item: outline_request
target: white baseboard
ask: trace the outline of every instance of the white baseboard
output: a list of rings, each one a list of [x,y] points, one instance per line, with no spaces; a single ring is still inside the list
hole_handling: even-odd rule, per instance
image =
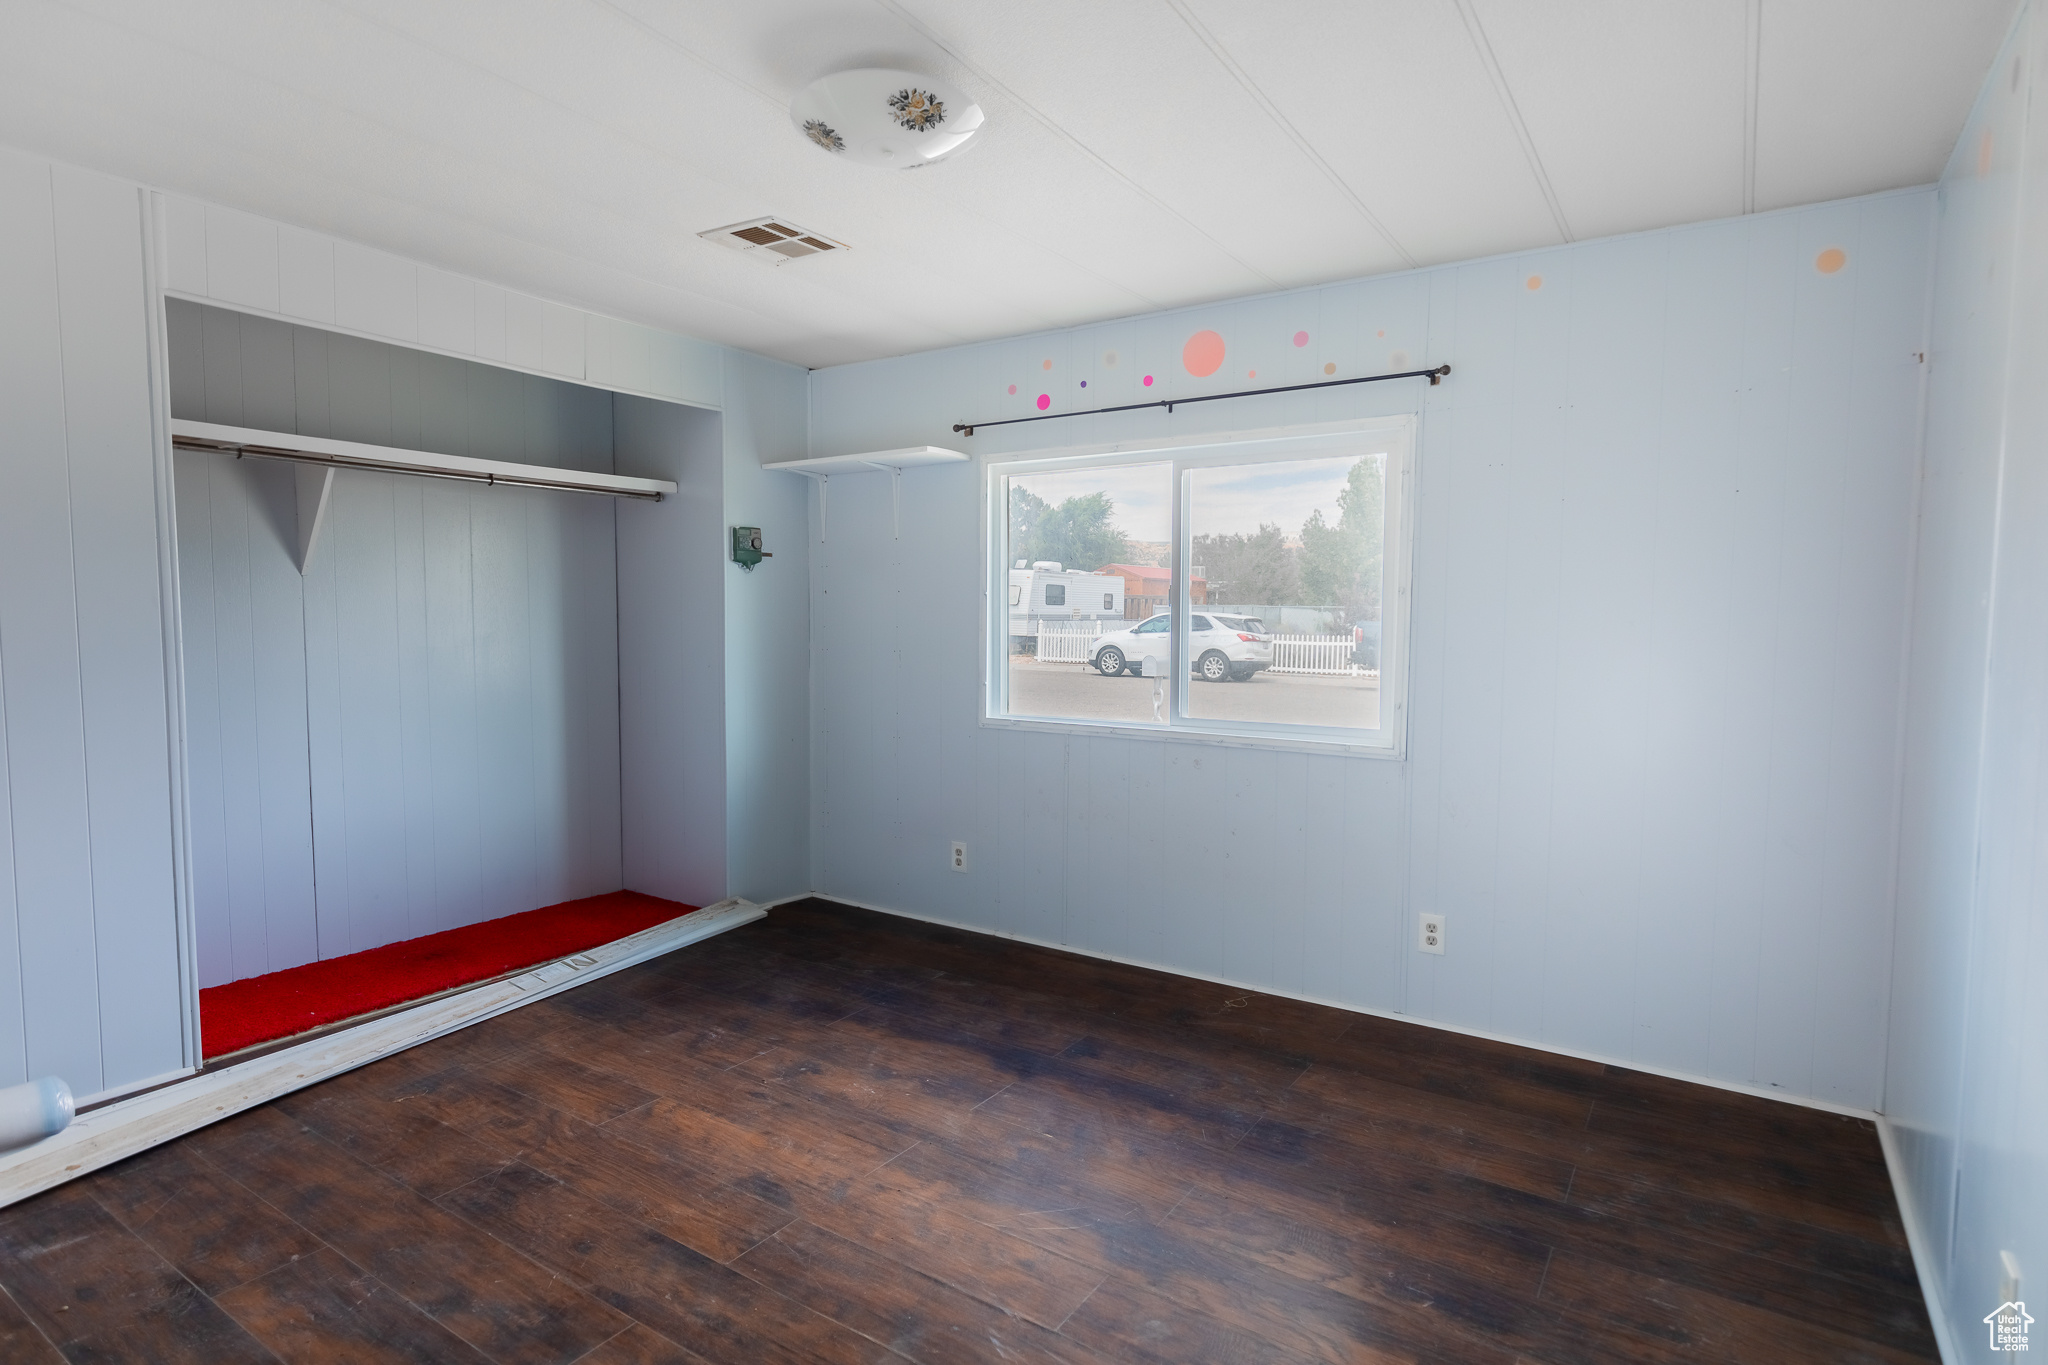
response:
[[[1906,1167],[1890,1120],[1881,1114],[1876,1120],[1880,1141],[1914,1265],[1943,1365],[1960,1365],[1966,1357],[1953,1339],[1942,1284],[1934,1269],[1938,1263],[1933,1254],[1933,1246],[1919,1217],[1916,1204],[1910,1196]]]
[[[606,945],[535,967],[525,973],[439,998],[240,1063],[192,1077],[82,1114],[62,1133],[0,1155],[0,1208],[285,1094],[763,917],[767,910],[746,901],[728,899]]]
[[[884,914],[1060,951],[1322,1006],[1604,1064],[1755,1097],[1759,1097],[1871,1121],[1879,1118],[1877,1111],[1744,1082],[1720,1079],[1632,1060],[1361,1005],[1193,971],[1181,967],[1106,953],[1000,930],[988,929],[871,903],[833,892],[813,891],[770,903],[783,904],[807,898],[828,900]]]

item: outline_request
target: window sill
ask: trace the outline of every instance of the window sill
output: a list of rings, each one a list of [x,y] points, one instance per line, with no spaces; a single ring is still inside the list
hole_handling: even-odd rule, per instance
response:
[[[1107,738],[1138,739],[1217,747],[1274,750],[1382,760],[1405,761],[1405,752],[1399,748],[1315,737],[1294,737],[1110,722],[984,715],[979,722],[982,728]]]

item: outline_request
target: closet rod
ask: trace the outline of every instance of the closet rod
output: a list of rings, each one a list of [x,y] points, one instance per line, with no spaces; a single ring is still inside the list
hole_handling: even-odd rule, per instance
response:
[[[616,475],[449,455],[174,419],[172,441],[178,448],[275,459],[339,469],[353,469],[558,491],[567,491],[657,501],[676,491],[676,484],[667,480]]]
[[[953,425],[954,432],[972,436],[978,426],[997,426],[1164,407],[1170,413],[1175,406],[1242,397],[1301,391],[1425,376],[1433,387],[1452,371],[1448,363],[1435,368],[1204,395],[1168,400],[1164,399],[1072,412],[1052,412],[1017,418]]]

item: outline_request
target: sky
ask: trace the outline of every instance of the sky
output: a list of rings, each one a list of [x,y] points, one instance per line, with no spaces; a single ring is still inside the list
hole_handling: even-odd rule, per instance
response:
[[[1346,456],[1313,460],[1264,463],[1194,471],[1192,534],[1252,534],[1262,522],[1279,523],[1287,539],[1298,538],[1303,521],[1318,507],[1333,524],[1339,517],[1337,499],[1358,456]],[[1078,470],[1014,477],[1012,483],[1055,505],[1068,498],[1098,491],[1108,492],[1115,505],[1115,522],[1130,540],[1164,542],[1171,538],[1171,466],[1163,464]]]

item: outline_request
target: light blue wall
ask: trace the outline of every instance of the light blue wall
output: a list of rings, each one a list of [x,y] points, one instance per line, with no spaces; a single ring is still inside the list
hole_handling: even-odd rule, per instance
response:
[[[204,987],[608,890],[621,885],[616,558],[612,499],[350,471],[338,472],[325,527],[305,576],[297,568],[292,466],[182,450],[176,460],[199,981]],[[610,471],[613,461],[613,396],[601,390],[174,299],[168,303],[170,406],[175,417],[482,457]]]
[[[1880,1100],[1890,955],[1899,730],[1933,194],[1916,191],[1587,244],[814,373],[810,452],[825,455],[930,443],[988,456],[1046,446],[1420,412],[1410,753],[1406,762],[980,728],[980,465],[934,467],[903,476],[903,539],[892,539],[886,475],[833,479],[827,540],[812,545],[817,888],[930,917],[1221,978],[1869,1110]],[[1376,372],[1442,362],[1456,368],[1440,389],[1412,381],[954,434],[953,423],[1063,410]],[[1213,379],[1195,380],[1179,364],[1183,340],[1202,327],[1222,333],[1229,356]],[[1448,915],[1448,955],[1413,951],[1416,914]],[[970,844],[970,873],[946,869],[953,838]],[[1848,253],[1839,273],[1817,268],[1828,247]]]
[[[2048,1280],[2048,1073],[2048,911],[2044,911],[2043,783],[2048,781],[2048,81],[2048,25],[2033,5],[2016,21],[1942,180],[1904,787],[1898,926],[1885,1100],[1906,1166],[1905,1196],[1923,1230],[1960,1359],[1984,1353],[1982,1317],[1998,1305],[2002,1250],[2019,1258],[2023,1295],[2039,1303]]]
[[[632,889],[695,905],[711,904],[727,895],[725,660],[727,634],[722,586],[723,464],[720,414],[639,398],[618,399],[618,472],[673,480],[679,491],[660,502],[620,506],[618,555],[622,773],[624,785],[624,884]]]
[[[811,588],[806,479],[787,473],[762,470],[762,463],[801,456],[806,447],[806,370],[729,350],[725,370],[724,463],[726,524],[761,527],[770,558],[750,573],[724,558],[726,787],[730,892],[757,901],[800,892],[811,887],[810,812]]]
[[[0,150],[0,663],[0,1086],[47,1074],[61,1075],[80,1097],[168,1073],[185,1064],[174,763],[175,673],[167,656],[166,602],[170,541],[166,448],[155,429],[145,198],[135,186]]]

